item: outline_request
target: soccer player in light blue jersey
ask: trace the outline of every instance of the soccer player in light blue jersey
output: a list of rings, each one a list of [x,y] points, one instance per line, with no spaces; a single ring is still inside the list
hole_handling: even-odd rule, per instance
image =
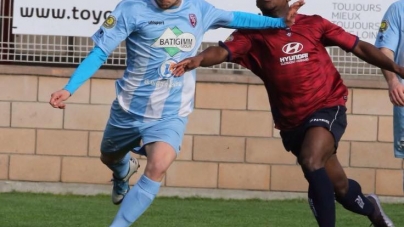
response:
[[[273,18],[240,12],[235,12],[220,10],[203,0],[122,0],[101,27],[93,36],[95,47],[83,61],[74,73],[68,83],[63,89],[52,94],[50,104],[56,108],[65,108],[64,102],[87,80],[94,74],[118,45],[125,40],[127,49],[127,67],[122,78],[116,81],[116,99],[112,104],[110,115],[101,144],[101,161],[113,171],[113,181],[112,200],[114,204],[122,204],[111,226],[116,227],[130,226],[150,205],[158,192],[165,173],[179,152],[188,118],[193,109],[196,78],[195,71],[188,72],[189,76],[173,77],[173,66],[181,59],[195,56],[206,31],[220,27],[241,29],[285,28],[293,24],[298,9],[305,3],[301,0],[292,5],[286,18]],[[144,173],[136,184],[130,190],[129,179],[139,168],[138,160],[130,157],[130,151],[147,156],[147,164]]]
[[[386,12],[383,18],[375,44],[376,47],[380,48],[383,53],[400,65],[404,67],[404,24],[402,23],[404,19],[404,0],[400,0],[392,4]],[[383,69],[382,71],[388,83],[390,92],[390,98],[394,105],[394,153],[397,158],[404,158],[404,107],[404,85],[404,80],[396,75],[395,73]]]
[[[384,54],[401,66],[404,66],[404,0],[400,0],[392,4],[384,15],[375,44]],[[393,111],[394,154],[396,158],[404,159],[404,80],[393,72],[385,70],[381,70],[388,83],[390,100],[394,104]],[[404,178],[404,170],[403,172],[403,180]],[[403,183],[403,191],[404,189],[404,181]]]

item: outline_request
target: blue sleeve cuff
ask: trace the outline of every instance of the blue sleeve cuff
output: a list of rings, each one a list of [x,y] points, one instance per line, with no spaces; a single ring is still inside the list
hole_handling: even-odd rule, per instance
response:
[[[285,28],[287,27],[283,18],[275,18],[264,16],[249,13],[241,12],[233,12],[234,17],[233,18],[229,25],[230,28],[241,29],[258,29],[279,28]]]
[[[83,84],[101,67],[103,63],[107,60],[108,56],[100,47],[96,46],[95,46],[91,52],[89,54],[82,62],[73,74],[70,79],[68,83],[64,88],[66,90],[71,94],[72,94]]]

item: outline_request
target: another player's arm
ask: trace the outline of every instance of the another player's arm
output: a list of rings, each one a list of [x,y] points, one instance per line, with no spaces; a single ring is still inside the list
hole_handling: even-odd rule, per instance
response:
[[[403,89],[395,89],[395,86],[399,85],[398,81],[394,73],[398,74],[400,77],[404,78],[404,68],[399,66],[393,61],[391,57],[386,56],[383,52],[371,44],[363,41],[359,41],[352,51],[356,56],[368,63],[376,66],[388,73],[384,74],[388,83],[390,89],[390,93],[389,93],[392,103],[396,105],[403,106],[404,104],[404,98]]]
[[[327,44],[336,45],[347,51],[351,52],[358,57],[368,63],[376,66],[382,69],[391,71],[396,73],[404,78],[404,68],[398,65],[391,59],[384,54],[377,48],[371,44],[360,40],[358,37],[351,34],[345,31],[340,27],[328,21],[329,20],[322,19],[323,38],[323,42]]]
[[[55,108],[65,108],[63,101],[67,100],[69,97],[91,77],[92,77],[107,59],[108,57],[120,43],[128,37],[131,32],[135,30],[135,23],[133,20],[129,20],[128,18],[133,18],[133,15],[128,15],[128,12],[136,12],[133,5],[130,5],[130,2],[121,2],[111,14],[98,31],[92,37],[95,43],[95,47],[82,62],[74,72],[66,86],[61,90],[52,93],[51,98],[49,103]]]
[[[300,7],[304,5],[304,0],[299,0],[290,6],[288,14],[285,18],[274,18],[253,14],[242,12],[233,12],[234,18],[229,24],[229,28],[242,29],[254,29],[277,28],[282,28],[289,27],[293,25],[295,21],[295,17]]]
[[[226,61],[228,59],[229,53],[225,48],[218,46],[212,46],[210,47],[209,47],[199,54],[193,57],[189,58],[187,58],[183,60],[174,66],[175,70],[174,68],[173,75],[176,76],[181,76],[187,71],[193,70],[199,67],[207,67],[222,63]]]
[[[389,85],[391,85],[395,83],[399,83],[399,82],[395,73],[384,69],[382,69],[382,72],[385,78]],[[378,49],[391,60],[394,61],[394,52],[388,48],[383,47]]]
[[[304,5],[304,0],[299,0],[292,4],[286,17],[284,18],[275,18],[258,15],[250,13],[234,11],[227,11],[215,8],[214,6],[204,1],[201,1],[201,9],[203,16],[203,24],[205,31],[221,27],[227,28],[242,29],[257,29],[280,28],[285,28],[290,26],[294,24],[295,18],[300,7]]]
[[[403,84],[401,84],[397,77],[395,73],[384,69],[381,70],[388,84],[389,88],[389,97],[391,102],[395,105],[400,106],[404,106],[404,88]],[[381,52],[385,54],[388,58],[394,61],[394,52],[388,48],[381,47],[383,48],[379,48]]]
[[[403,79],[404,77],[404,68],[398,65],[390,58],[386,56],[386,55],[373,45],[369,43],[362,41],[359,40],[356,46],[353,48],[352,53],[361,59],[368,63],[376,66],[382,69],[391,71],[396,73],[402,77]]]
[[[64,109],[66,105],[62,102],[65,101],[83,84],[99,69],[109,56],[99,47],[95,46],[88,55],[81,63],[72,75],[69,80],[69,81],[63,89],[55,92],[51,94],[51,98],[49,102],[52,107],[57,108]]]
[[[391,102],[395,105],[402,106],[404,105],[404,90],[402,86],[399,82],[395,74],[397,74],[404,79],[404,68],[398,65],[393,61],[394,57],[391,50],[386,49],[386,48],[382,51],[367,42],[359,41],[355,48],[354,48],[352,52],[361,59],[365,61],[370,64],[374,65],[382,69],[384,75],[389,86],[389,94]]]
[[[346,51],[351,52],[358,57],[368,63],[384,69],[392,71],[404,76],[404,69],[399,66],[389,58],[385,55],[377,48],[371,44],[360,40],[358,37],[347,32],[345,30],[338,26],[323,18],[321,28],[323,31],[323,42],[327,45],[334,45],[338,46]]]
[[[108,56],[99,46],[95,45],[95,46],[90,52],[88,55],[81,63],[72,75],[70,79],[64,88],[64,90],[68,91],[70,95],[74,94],[75,91],[83,84],[93,75],[94,75],[107,59],[109,57]]]
[[[404,14],[398,5],[401,2],[396,2],[391,5],[386,12],[384,16],[376,39],[375,46],[379,48],[387,57],[393,61],[400,42],[401,30],[401,22],[404,18]],[[381,70],[389,86],[389,96],[390,100],[394,105],[403,106],[404,104],[404,85],[401,84],[397,77],[395,73],[384,69]]]
[[[219,64],[225,62],[237,62],[237,60],[243,58],[244,55],[249,52],[249,51],[252,46],[251,40],[249,38],[247,33],[240,31],[236,31],[229,37],[229,41],[224,42],[219,42],[219,46],[213,46],[209,47],[199,54],[194,57],[188,58],[183,60],[174,66],[175,70],[173,71],[173,75],[177,76],[181,76],[187,71],[189,71],[199,67],[207,67]]]

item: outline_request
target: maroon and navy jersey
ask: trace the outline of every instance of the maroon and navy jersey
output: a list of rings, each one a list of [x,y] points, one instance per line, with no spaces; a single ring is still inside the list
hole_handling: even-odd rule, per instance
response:
[[[348,93],[339,73],[333,64],[325,46],[338,46],[347,51],[351,51],[356,45],[358,41],[357,37],[345,31],[340,27],[317,15],[312,16],[298,15],[295,23],[290,29],[240,30],[235,31],[225,42],[219,44],[229,51],[229,61],[239,64],[249,69],[262,79],[267,89],[273,116],[276,128],[283,130],[291,129],[302,124],[307,117],[319,109],[341,105],[345,105]]]

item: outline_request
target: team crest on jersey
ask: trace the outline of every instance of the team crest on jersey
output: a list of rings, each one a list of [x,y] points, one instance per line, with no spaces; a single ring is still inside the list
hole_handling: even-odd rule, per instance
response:
[[[168,79],[172,77],[173,77],[172,71],[173,73],[174,68],[173,66],[178,62],[173,59],[168,59],[162,64],[158,70],[158,72],[159,76],[163,79]]]
[[[104,27],[108,29],[113,28],[116,24],[116,19],[113,15],[109,15],[108,17],[103,24]]]
[[[189,20],[192,26],[195,27],[196,27],[197,23],[197,18],[195,14],[189,14]]]
[[[165,52],[171,57],[175,56],[177,54],[182,51],[185,52],[189,52],[193,50],[196,44],[196,38],[193,34],[189,33],[185,33],[181,31],[178,27],[173,27],[175,28],[167,28],[162,35],[158,38],[156,40],[152,45],[152,47],[157,48],[164,48]]]
[[[145,85],[149,85],[154,86],[158,88],[166,88],[170,89],[183,86],[181,79],[176,78],[172,73],[174,69],[174,65],[178,62],[177,61],[171,58],[163,62],[162,64],[157,70],[159,77],[158,79],[146,79],[144,82]]]
[[[388,26],[388,21],[387,20],[383,20],[381,23],[379,30],[381,32],[382,32],[386,31],[389,25]]]

